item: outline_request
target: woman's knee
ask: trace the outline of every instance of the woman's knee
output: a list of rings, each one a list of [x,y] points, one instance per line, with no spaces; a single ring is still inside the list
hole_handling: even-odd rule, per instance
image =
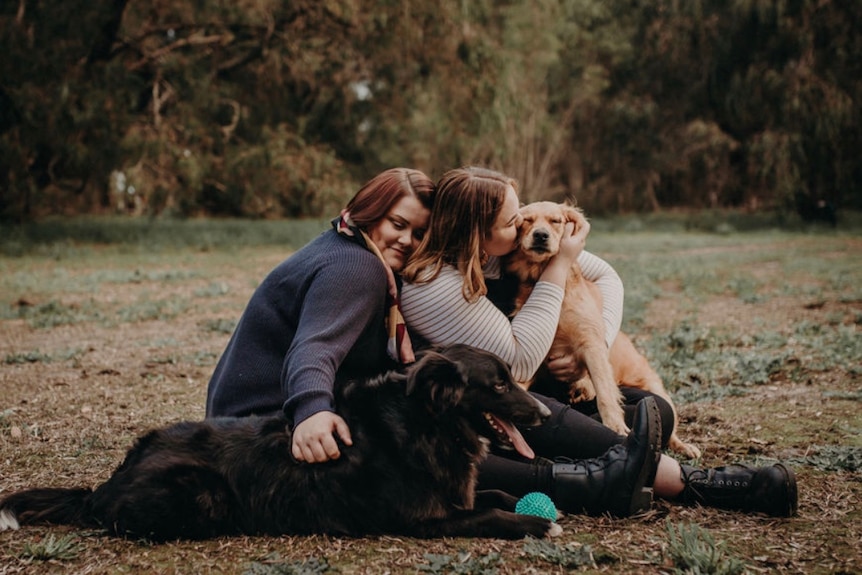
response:
[[[543,395],[534,393],[533,396],[551,409],[551,417],[542,425],[534,428],[522,430],[529,443],[539,455],[552,459],[561,456],[578,459],[598,456],[604,453],[608,448],[621,442],[625,439],[606,426],[588,416],[573,409],[568,405]]]
[[[626,414],[627,424],[631,426],[635,411],[634,406],[642,399],[646,397],[653,397],[656,402],[660,416],[662,428],[662,447],[666,448],[675,425],[675,414],[672,405],[665,399],[653,393],[637,388],[620,387],[624,396],[627,407]]]

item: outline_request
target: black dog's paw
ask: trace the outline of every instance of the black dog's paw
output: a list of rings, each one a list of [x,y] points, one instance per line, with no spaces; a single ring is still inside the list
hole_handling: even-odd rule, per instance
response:
[[[485,509],[496,508],[514,512],[519,498],[501,490],[476,490],[474,506],[477,509]]]
[[[561,535],[563,531],[561,526],[556,523],[540,517],[528,515],[519,515],[523,526],[525,530],[524,537],[529,535],[537,538],[554,537]]]

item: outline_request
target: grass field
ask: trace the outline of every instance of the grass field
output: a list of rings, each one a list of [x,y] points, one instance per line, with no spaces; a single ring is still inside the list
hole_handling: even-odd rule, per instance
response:
[[[858,230],[736,231],[726,225],[707,232],[594,222],[588,248],[613,263],[626,284],[626,330],[662,374],[681,411],[681,436],[704,450],[702,464],[790,462],[799,473],[800,516],[786,520],[681,506],[659,500],[646,516],[621,520],[568,516],[560,521],[565,534],[549,542],[454,539],[421,541],[408,538],[244,537],[156,545],[62,527],[30,527],[0,534],[0,573],[446,573],[683,572],[699,560],[701,573],[862,573],[862,409],[862,234]],[[164,224],[106,220],[4,231],[0,244],[0,494],[33,485],[96,485],[111,473],[136,435],[154,426],[202,417],[207,380],[253,288],[273,266],[323,228],[324,222],[179,222]]]

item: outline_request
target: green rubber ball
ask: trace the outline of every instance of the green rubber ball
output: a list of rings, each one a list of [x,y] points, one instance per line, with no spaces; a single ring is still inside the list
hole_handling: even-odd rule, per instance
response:
[[[552,500],[546,494],[539,492],[532,492],[523,496],[517,503],[515,509],[516,513],[541,517],[551,521],[557,520],[557,510]]]

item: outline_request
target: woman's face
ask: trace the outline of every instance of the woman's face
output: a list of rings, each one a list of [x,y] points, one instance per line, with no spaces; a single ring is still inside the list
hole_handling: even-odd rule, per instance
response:
[[[490,234],[483,243],[483,249],[488,256],[503,256],[514,250],[516,246],[518,228],[522,219],[519,209],[519,199],[513,187],[508,186],[503,206],[491,230]]]
[[[394,205],[382,220],[368,230],[368,236],[380,251],[385,261],[396,273],[401,271],[409,257],[418,245],[427,228],[430,212],[415,196],[405,196]]]

